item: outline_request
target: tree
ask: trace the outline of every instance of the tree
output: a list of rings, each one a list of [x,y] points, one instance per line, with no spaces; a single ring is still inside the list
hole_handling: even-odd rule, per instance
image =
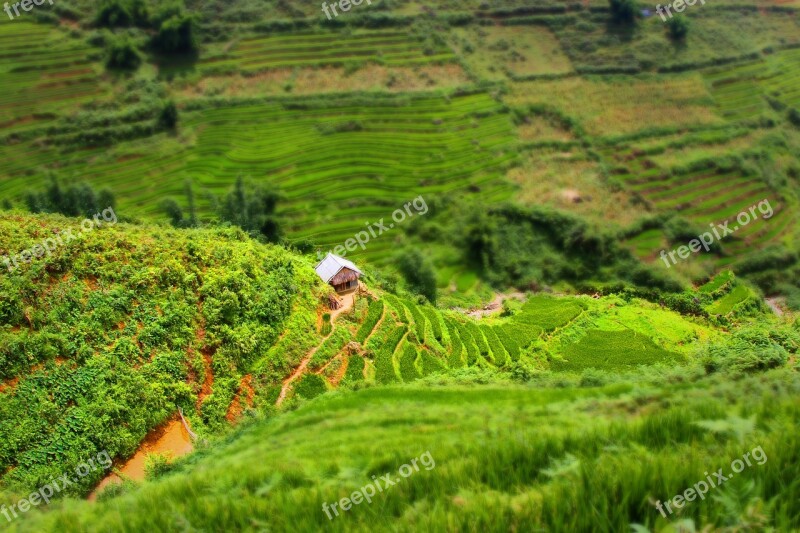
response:
[[[146,27],[149,23],[149,14],[147,6],[144,0],[104,0],[99,9],[95,18],[95,23],[97,26],[110,28],[121,27],[129,27],[133,25],[141,27]]]
[[[133,22],[133,17],[128,8],[122,0],[105,0],[101,5],[95,18],[96,25],[109,28],[120,27],[129,27]]]
[[[260,235],[270,242],[278,242],[281,237],[281,230],[275,213],[277,204],[281,197],[279,192],[275,190],[268,190],[260,186],[255,186],[245,183],[240,175],[233,189],[221,202],[219,208],[219,215],[221,219],[238,226],[254,236]]]
[[[65,189],[61,187],[55,176],[50,176],[50,180],[44,192],[28,192],[26,196],[26,203],[30,211],[34,213],[58,213],[68,216],[83,216],[90,217],[99,213],[104,209],[115,206],[115,201],[112,193],[106,189],[102,190],[99,194],[89,185],[85,183],[72,185]]]
[[[436,304],[437,292],[437,288],[436,275],[433,267],[429,260],[423,256],[419,250],[415,248],[410,250],[402,252],[397,258],[397,265],[400,272],[406,280],[407,286],[410,290],[427,298],[432,304]]]
[[[166,129],[173,130],[176,128],[179,118],[178,109],[173,101],[170,101],[165,104],[159,115],[158,122],[159,127]]]
[[[689,31],[689,21],[682,15],[676,15],[668,20],[668,26],[670,37],[673,41],[684,41]]]
[[[609,0],[610,4],[610,8],[613,20],[618,23],[625,23],[627,24],[635,22],[638,9],[638,7],[635,0]]]
[[[195,53],[198,49],[198,45],[196,25],[195,19],[191,15],[183,14],[172,16],[161,23],[157,33],[153,38],[152,43],[154,49],[164,54],[184,54]]]
[[[180,206],[174,199],[170,198],[165,199],[161,205],[170,220],[173,227],[180,228],[190,228],[199,226],[199,222],[196,213],[195,199],[191,180],[186,180],[184,186],[184,192],[186,196],[188,205],[188,217],[184,217],[183,209]]]
[[[184,227],[184,218],[182,209],[176,201],[171,198],[167,198],[162,203],[162,207],[166,213],[173,227],[180,228]]]
[[[128,70],[132,71],[138,69],[142,62],[141,55],[135,46],[127,39],[118,39],[111,42],[109,46],[106,61],[106,68],[120,70]]]
[[[795,126],[799,128],[800,128],[800,111],[794,108],[792,108],[788,113],[788,118],[791,123]]]

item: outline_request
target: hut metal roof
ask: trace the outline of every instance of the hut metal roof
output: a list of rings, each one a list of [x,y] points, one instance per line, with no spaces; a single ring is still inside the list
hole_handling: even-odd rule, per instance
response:
[[[315,267],[315,270],[322,280],[327,283],[337,275],[342,269],[346,268],[352,270],[361,276],[363,273],[352,262],[331,253],[328,253],[326,257]]]

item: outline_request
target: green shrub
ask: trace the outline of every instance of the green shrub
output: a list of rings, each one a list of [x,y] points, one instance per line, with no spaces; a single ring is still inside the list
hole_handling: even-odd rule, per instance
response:
[[[668,27],[670,38],[674,41],[683,41],[689,33],[689,21],[682,15],[677,14],[668,20]]]
[[[624,23],[629,24],[635,22],[638,12],[638,7],[635,0],[609,0],[611,14],[614,21],[618,23]]]
[[[414,248],[400,253],[396,258],[396,264],[398,269],[405,279],[408,287],[411,291],[421,295],[428,299],[432,304],[436,304],[437,292],[437,283],[435,270],[430,260],[423,256],[418,249]]]
[[[298,381],[294,388],[295,394],[305,399],[312,399],[326,392],[327,388],[325,380],[321,377],[315,374],[304,374]]]
[[[127,27],[135,25],[145,28],[149,23],[149,15],[147,6],[143,0],[103,0],[95,17],[95,23],[97,26],[110,28],[121,27]]]
[[[169,456],[159,453],[148,454],[146,459],[145,470],[145,476],[147,480],[154,480],[173,469],[172,467]]]
[[[795,108],[791,108],[788,113],[788,121],[796,127],[800,128],[800,110]]]
[[[138,69],[142,62],[142,57],[135,45],[129,39],[116,39],[109,43],[106,59],[106,67],[113,70],[119,70],[132,71]]]
[[[169,130],[173,130],[177,127],[179,119],[179,115],[177,107],[173,101],[167,101],[159,114],[157,123],[160,128]]]
[[[343,384],[350,384],[362,381],[364,380],[365,359],[360,355],[356,354],[349,357],[348,362],[348,366],[343,379]]]
[[[76,217],[81,216],[90,217],[110,207],[115,207],[116,202],[112,193],[106,189],[97,192],[89,185],[85,183],[71,185],[66,188],[62,188],[57,178],[51,174],[47,189],[42,192],[29,191],[26,195],[26,203],[29,210],[33,213],[59,213],[67,216]]]
[[[154,49],[158,52],[164,54],[193,54],[197,52],[199,48],[199,43],[197,35],[197,25],[194,16],[185,14],[176,14],[160,23],[157,33],[153,37],[151,42]]]
[[[713,344],[706,347],[700,352],[700,358],[707,372],[725,371],[737,374],[762,371],[785,365],[789,356],[788,348],[793,351],[797,350],[798,341],[797,334],[787,329],[773,331],[756,327],[751,327],[737,332],[731,337],[722,342]]]

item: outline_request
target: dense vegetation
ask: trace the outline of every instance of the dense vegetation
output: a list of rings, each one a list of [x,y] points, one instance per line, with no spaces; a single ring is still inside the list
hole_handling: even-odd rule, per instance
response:
[[[183,409],[198,433],[221,424],[243,376],[262,361],[284,373],[293,362],[290,358],[269,359],[270,349],[287,326],[290,313],[314,312],[312,292],[320,290],[307,262],[284,251],[258,246],[238,230],[182,232],[118,224],[80,233],[77,220],[57,217],[37,218],[10,215],[0,217],[0,238],[9,251],[21,250],[47,235],[73,228],[81,238],[17,270],[0,274],[0,377],[4,389],[0,397],[0,471],[7,473],[2,480],[11,486],[37,487],[103,449],[116,459],[129,456],[149,431]],[[71,491],[83,494],[97,479],[84,478]],[[210,376],[214,384],[210,391],[200,387]]]

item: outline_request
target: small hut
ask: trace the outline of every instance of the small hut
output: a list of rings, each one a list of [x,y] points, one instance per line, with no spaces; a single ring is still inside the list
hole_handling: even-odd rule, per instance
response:
[[[322,280],[334,287],[339,294],[358,288],[358,281],[362,273],[353,263],[339,256],[329,253],[315,268],[315,270]]]

